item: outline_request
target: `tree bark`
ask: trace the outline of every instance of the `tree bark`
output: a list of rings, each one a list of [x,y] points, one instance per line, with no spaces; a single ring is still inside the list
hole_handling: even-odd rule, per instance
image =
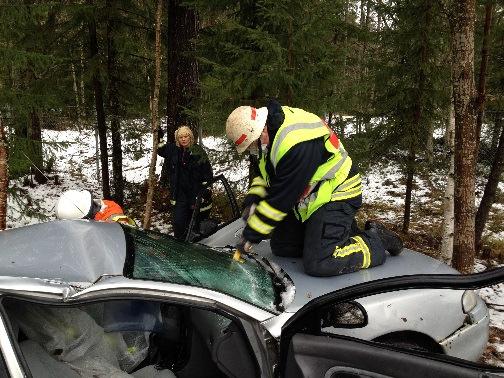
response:
[[[76,109],[76,113],[78,125],[79,129],[81,125],[81,118],[82,116],[78,89],[77,78],[76,73],[75,66],[72,62],[71,67],[72,78],[73,84],[73,88],[75,100]]]
[[[487,2],[485,6],[485,18],[483,40],[481,55],[481,60],[478,83],[477,104],[476,137],[477,135],[476,144],[476,150],[475,155],[478,156],[479,150],[479,141],[481,133],[481,130],[484,113],[486,98],[486,79],[488,67],[490,40],[490,33],[492,22],[492,18],[494,6],[493,2]]]
[[[455,133],[455,122],[453,106],[453,100],[450,104],[449,116],[445,136],[445,142],[447,147],[450,164],[443,200],[443,212],[442,235],[442,239],[440,251],[441,257],[446,263],[451,264],[453,253],[454,214],[454,155]]]
[[[42,184],[46,183],[47,179],[43,172],[44,166],[42,144],[42,138],[40,118],[38,113],[36,110],[32,110],[30,114],[30,126],[28,135],[30,148],[29,153],[31,161],[31,170],[37,183]]]
[[[475,169],[476,159],[475,155],[476,145],[476,124],[474,106],[475,96],[474,73],[474,34],[475,0],[458,0],[453,2],[452,31],[452,52],[453,56],[452,61],[453,92],[455,115],[455,183],[454,200],[457,205],[455,209],[453,266],[461,272],[468,273],[473,271],[475,252]]]
[[[199,75],[197,62],[193,54],[195,50],[194,41],[198,35],[199,27],[199,21],[198,16],[194,9],[181,5],[182,0],[168,0],[168,16],[167,65],[168,69],[167,74],[167,142],[174,142],[174,131],[181,125],[188,125],[196,135],[198,131],[197,120],[184,113],[184,109],[194,107],[193,101],[199,97]],[[168,164],[164,163],[160,180],[165,183],[168,179]]]
[[[406,182],[405,205],[403,219],[403,225],[402,230],[404,233],[408,233],[409,229],[411,214],[411,204],[412,200],[413,184],[415,169],[415,151],[413,146],[410,146],[409,150],[407,168],[406,175],[407,173]]]
[[[148,188],[145,211],[143,222],[143,229],[149,229],[151,224],[152,202],[156,181],[155,172],[157,157],[158,135],[157,131],[160,125],[158,112],[159,96],[161,72],[161,26],[162,6],[163,0],[158,0],[157,3],[156,17],[155,48],[155,64],[154,87],[154,91],[151,103],[151,122],[152,140],[153,146],[149,169]]]
[[[8,165],[8,147],[6,135],[4,127],[2,122],[2,118],[0,116],[0,230],[6,229],[7,221],[7,209],[8,187],[9,180]]]
[[[116,48],[115,44],[116,12],[116,2],[112,0],[107,0],[107,7],[109,11],[109,16],[107,22],[107,43],[108,57],[107,61],[108,79],[108,92],[110,125],[112,144],[112,159],[113,181],[114,194],[113,197],[115,201],[122,205],[124,204],[124,187],[122,165],[122,152],[120,126],[120,104],[118,83],[119,77],[119,73]]]
[[[103,97],[103,90],[99,75],[99,71],[97,67],[99,61],[98,44],[95,18],[93,16],[89,21],[88,26],[90,41],[90,60],[95,62],[92,74],[92,81],[94,92],[97,121],[97,128],[99,137],[100,149],[101,171],[102,183],[103,198],[111,198],[109,179],[108,154],[107,147],[107,131]],[[93,5],[93,0],[88,0],[88,5]]]
[[[492,206],[495,201],[496,194],[498,185],[500,181],[500,178],[504,169],[504,127],[502,127],[499,143],[495,154],[490,173],[489,178],[486,184],[483,196],[476,215],[475,230],[475,238],[476,246],[479,247],[481,243],[482,234],[487,221]],[[503,123],[503,117],[496,121],[501,127]]]
[[[492,130],[492,133],[490,145],[490,151],[494,151],[497,149],[499,142],[499,137],[501,134],[501,130],[503,125],[500,124],[503,122],[499,122],[500,117],[497,113],[494,118],[494,126]]]
[[[179,125],[186,124],[196,133],[198,131],[197,127],[196,120],[183,113],[185,108],[191,108],[194,100],[198,97],[199,85],[198,64],[193,54],[195,50],[194,41],[198,34],[199,28],[199,22],[197,14],[194,9],[181,5],[182,0],[169,0],[168,5],[168,29],[167,52],[168,56],[167,113],[167,132],[168,142],[174,141],[174,132]]]

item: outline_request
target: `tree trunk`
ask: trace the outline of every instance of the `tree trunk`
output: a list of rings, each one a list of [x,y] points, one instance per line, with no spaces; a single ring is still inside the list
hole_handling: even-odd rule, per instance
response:
[[[124,187],[122,165],[122,152],[120,126],[120,112],[118,80],[119,80],[119,73],[117,57],[117,53],[115,45],[116,11],[115,7],[116,3],[112,0],[107,0],[107,7],[109,10],[109,16],[107,22],[107,40],[108,58],[107,62],[108,78],[108,86],[109,108],[110,124],[112,144],[112,159],[113,181],[114,194],[113,197],[115,201],[122,205],[124,204]]]
[[[289,18],[287,22],[288,22],[288,36],[287,57],[288,61],[287,62],[287,69],[289,74],[293,74],[295,72],[294,68],[293,57],[293,31],[292,18]],[[286,99],[288,104],[292,104],[294,95],[292,85],[293,84],[289,84],[287,90],[287,97]]]
[[[487,2],[485,6],[485,17],[483,41],[481,55],[481,61],[479,74],[477,98],[477,106],[476,135],[476,150],[475,155],[477,158],[479,151],[479,141],[481,133],[481,130],[484,113],[486,98],[486,79],[488,67],[490,39],[491,41],[490,34],[494,4],[491,2]]]
[[[477,211],[475,224],[476,224],[475,238],[476,246],[479,247],[481,243],[482,234],[492,206],[495,201],[496,194],[501,175],[504,169],[504,127],[502,127],[499,143],[495,154],[490,173],[489,178],[486,184],[483,196]],[[502,126],[503,122],[503,118],[500,118],[497,123]]]
[[[446,263],[451,264],[453,253],[454,212],[454,154],[455,132],[455,122],[453,106],[453,101],[451,101],[449,115],[445,136],[445,140],[448,152],[450,164],[443,200],[443,212],[442,235],[442,239],[440,251],[441,257]]]
[[[81,125],[81,115],[82,117],[78,89],[77,78],[75,68],[75,66],[72,62],[71,67],[71,69],[73,85],[74,96],[75,98],[76,112],[78,125],[79,129]]]
[[[410,146],[409,151],[408,158],[407,171],[406,169],[407,176],[406,183],[405,204],[403,220],[403,225],[402,230],[404,233],[408,233],[409,229],[411,214],[411,204],[414,178],[415,168],[415,151],[413,146]]]
[[[461,272],[468,273],[473,271],[475,252],[475,169],[476,159],[475,155],[476,145],[476,124],[474,106],[475,95],[474,80],[474,34],[475,0],[459,0],[453,2],[454,11],[452,19],[452,52],[453,56],[452,61],[453,92],[455,115],[455,183],[454,200],[457,205],[455,209],[453,266]]]
[[[32,110],[30,114],[30,125],[28,137],[29,139],[29,154],[31,161],[31,170],[37,183],[42,184],[46,183],[47,179],[43,172],[44,166],[42,144],[41,126],[39,114],[36,110]]]
[[[184,109],[193,107],[193,101],[199,97],[199,75],[197,62],[194,56],[195,47],[194,41],[198,35],[199,27],[199,21],[198,16],[194,9],[181,5],[182,0],[168,0],[168,7],[167,69],[167,142],[174,142],[174,132],[178,126],[185,124],[190,127],[195,134],[198,130],[197,120],[183,113]],[[168,178],[168,164],[164,163],[160,180],[166,184]]]
[[[499,142],[499,135],[500,137],[502,126],[503,128],[502,122],[499,122],[500,118],[498,114],[496,114],[494,118],[494,126],[492,130],[492,133],[490,145],[490,151],[494,151],[497,149]]]
[[[155,65],[154,88],[151,104],[151,117],[152,137],[153,147],[149,169],[148,186],[148,190],[143,225],[143,229],[149,229],[151,222],[152,202],[156,181],[155,172],[157,157],[158,135],[157,131],[159,127],[159,121],[158,108],[161,73],[161,26],[162,6],[163,0],[157,0],[156,22],[155,53]]]
[[[8,164],[8,147],[6,135],[2,121],[2,119],[0,116],[0,230],[6,229],[7,211],[8,185],[9,181]]]
[[[84,76],[84,70],[85,72],[84,63],[84,50],[82,44],[80,44],[80,90],[81,104],[83,112],[83,116],[87,117],[89,114],[86,107],[85,89]]]
[[[107,131],[104,107],[103,98],[103,93],[102,84],[99,77],[99,70],[95,67],[92,73],[92,82],[94,91],[97,122],[97,128],[99,137],[100,149],[101,170],[103,198],[111,198],[109,179],[108,154],[107,147]],[[97,66],[100,58],[98,52],[98,45],[95,18],[93,16],[89,21],[88,25],[90,41],[90,59],[92,62],[94,59]],[[88,0],[88,5],[93,5],[93,0]]]
[[[197,120],[191,118],[187,115],[183,113],[184,108],[191,108],[194,100],[198,98],[199,84],[198,66],[194,54],[195,48],[194,43],[194,39],[198,36],[199,24],[197,13],[192,9],[186,6],[181,6],[182,0],[169,0],[168,5],[168,29],[167,52],[168,56],[167,111],[167,135],[169,142],[174,141],[174,132],[180,125],[185,124],[189,126],[196,134],[197,130]]]
[[[433,165],[434,157],[434,124],[431,120],[427,121],[429,122],[426,128],[426,159],[429,166]]]

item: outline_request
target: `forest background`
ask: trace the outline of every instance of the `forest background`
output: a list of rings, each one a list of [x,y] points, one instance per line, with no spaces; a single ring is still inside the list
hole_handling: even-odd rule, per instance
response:
[[[393,162],[399,173],[397,179],[405,188],[401,202],[402,222],[391,225],[418,249],[436,249],[437,255],[462,272],[472,272],[476,253],[483,252],[483,257],[503,259],[504,241],[485,237],[485,226],[502,231],[503,211],[495,211],[504,201],[499,185],[504,163],[504,5],[503,1],[393,0],[255,0],[170,0],[166,1],[96,0],[51,2],[3,0],[0,6],[0,229],[6,228],[7,196],[19,197],[30,213],[35,204],[14,181],[22,177],[29,186],[62,179],[50,173],[56,163],[54,149],[64,149],[66,144],[43,140],[43,130],[94,130],[99,158],[94,160],[103,198],[112,198],[126,208],[145,213],[143,225],[149,227],[149,212],[166,209],[166,190],[159,186],[152,161],[149,180],[135,189],[124,178],[123,157],[126,148],[139,155],[147,153],[137,145],[126,143],[153,131],[153,151],[157,127],[161,121],[170,142],[178,125],[187,124],[200,136],[222,136],[226,116],[238,105],[264,106],[268,98],[275,97],[282,103],[319,113],[338,134],[363,172]],[[437,177],[443,177],[443,190],[432,191],[432,201],[442,200],[441,216],[443,223],[423,245],[413,244],[418,238],[410,234],[416,181],[419,176],[427,186]],[[229,148],[214,159],[238,163],[241,158]]]

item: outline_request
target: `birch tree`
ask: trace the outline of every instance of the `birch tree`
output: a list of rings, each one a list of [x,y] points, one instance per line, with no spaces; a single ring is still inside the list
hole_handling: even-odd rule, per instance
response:
[[[442,235],[441,247],[440,249],[441,257],[446,263],[451,263],[453,254],[453,243],[454,221],[454,155],[455,133],[455,121],[453,105],[453,100],[450,104],[450,110],[445,135],[445,143],[447,147],[448,157],[450,162],[449,171],[447,175],[447,181],[443,198],[443,212]]]
[[[7,142],[4,127],[0,116],[0,230],[4,230],[6,228],[7,210],[7,194],[9,178],[8,177],[8,163]]]
[[[156,20],[155,43],[155,65],[154,88],[151,104],[151,122],[152,140],[153,146],[149,169],[148,188],[145,211],[143,222],[143,229],[149,229],[151,224],[152,202],[155,184],[156,183],[155,170],[157,158],[158,135],[157,131],[160,126],[158,111],[161,74],[161,27],[162,5],[163,0],[157,0]]]

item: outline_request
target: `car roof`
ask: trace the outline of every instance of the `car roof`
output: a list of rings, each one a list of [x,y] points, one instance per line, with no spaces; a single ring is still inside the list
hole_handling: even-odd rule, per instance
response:
[[[203,245],[186,243],[164,234],[120,225],[116,223],[76,220],[48,222],[9,230],[0,233],[0,276],[37,278],[84,287],[90,286],[103,276],[121,276],[134,279],[156,281],[208,289],[229,295],[273,313],[278,313],[281,301],[270,274],[255,261],[234,262],[230,251],[217,251]]]
[[[292,301],[286,307],[286,312],[295,312],[311,300],[336,290],[374,280],[396,276],[420,274],[459,274],[456,270],[439,261],[417,252],[406,249],[398,256],[394,257],[387,255],[387,260],[383,265],[333,277],[315,277],[307,275],[304,271],[302,258],[291,258],[274,256],[271,252],[269,241],[263,241],[254,247],[254,252],[281,267],[291,278],[295,286],[295,295]],[[213,235],[203,240],[202,243],[215,247],[235,244],[239,239],[244,225],[243,220],[239,219],[221,229]]]
[[[3,231],[0,234],[0,275],[4,276],[38,278],[56,280],[72,283],[92,283],[104,275],[122,275],[125,263],[126,247],[124,234],[119,224],[79,220],[73,221],[65,220],[42,223]]]

